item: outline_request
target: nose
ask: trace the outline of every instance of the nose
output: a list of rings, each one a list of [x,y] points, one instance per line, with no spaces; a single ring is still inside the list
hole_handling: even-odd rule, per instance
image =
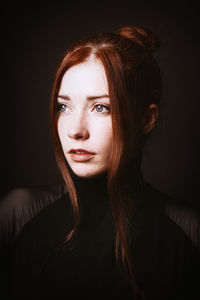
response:
[[[86,118],[85,114],[77,113],[77,114],[72,116],[74,117],[72,118],[69,126],[68,135],[70,138],[78,140],[85,140],[89,138],[89,134],[87,118]]]

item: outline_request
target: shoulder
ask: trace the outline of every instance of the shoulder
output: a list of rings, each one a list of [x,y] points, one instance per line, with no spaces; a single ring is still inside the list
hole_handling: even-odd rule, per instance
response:
[[[191,290],[196,291],[198,284],[200,261],[200,254],[198,250],[199,244],[199,211],[194,208],[179,201],[155,188],[148,183],[144,182],[143,192],[141,193],[140,200],[141,205],[139,221],[140,221],[138,228],[142,228],[134,239],[133,250],[135,262],[135,267],[139,281],[144,288],[152,297],[152,299],[190,299]]]
[[[26,224],[45,208],[60,198],[66,191],[66,187],[63,182],[59,182],[54,184],[46,186],[42,186],[33,188],[21,188],[15,189],[11,191],[5,196],[1,199],[0,204],[0,241],[3,241],[7,243],[12,243],[17,237],[20,233],[24,226]]]
[[[173,232],[179,233],[187,238],[192,242],[194,246],[200,250],[200,210],[196,207],[193,206],[188,203],[182,202],[161,191],[154,187],[150,184],[144,181],[144,197],[148,203],[147,206],[151,206],[151,210],[152,212],[153,218],[158,218],[159,215],[162,220],[163,226],[167,227],[169,230],[173,230]]]

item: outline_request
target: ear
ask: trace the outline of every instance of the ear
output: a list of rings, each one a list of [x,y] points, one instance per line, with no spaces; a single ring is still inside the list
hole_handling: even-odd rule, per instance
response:
[[[143,133],[146,134],[147,134],[155,127],[158,116],[159,110],[158,105],[154,104],[150,104],[148,108],[146,113],[144,122],[145,126],[144,124],[144,129]]]

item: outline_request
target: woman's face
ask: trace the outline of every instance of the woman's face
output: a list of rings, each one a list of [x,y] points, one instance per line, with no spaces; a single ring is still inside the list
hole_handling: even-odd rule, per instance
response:
[[[61,143],[66,159],[74,173],[78,176],[83,177],[91,177],[102,173],[107,170],[111,151],[112,135],[113,137],[112,123],[110,111],[110,105],[106,75],[102,64],[99,60],[91,59],[87,61],[72,67],[64,74],[59,91],[57,100],[59,109],[58,132]]]

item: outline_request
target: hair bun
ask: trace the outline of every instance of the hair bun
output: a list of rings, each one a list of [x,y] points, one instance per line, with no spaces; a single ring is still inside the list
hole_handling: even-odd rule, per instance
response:
[[[135,26],[124,26],[126,27],[121,27],[117,32],[117,34],[121,35],[123,37],[130,39],[134,42],[141,46],[146,52],[150,52],[151,53],[157,50],[160,46],[160,39],[152,32],[148,29],[143,27]]]

